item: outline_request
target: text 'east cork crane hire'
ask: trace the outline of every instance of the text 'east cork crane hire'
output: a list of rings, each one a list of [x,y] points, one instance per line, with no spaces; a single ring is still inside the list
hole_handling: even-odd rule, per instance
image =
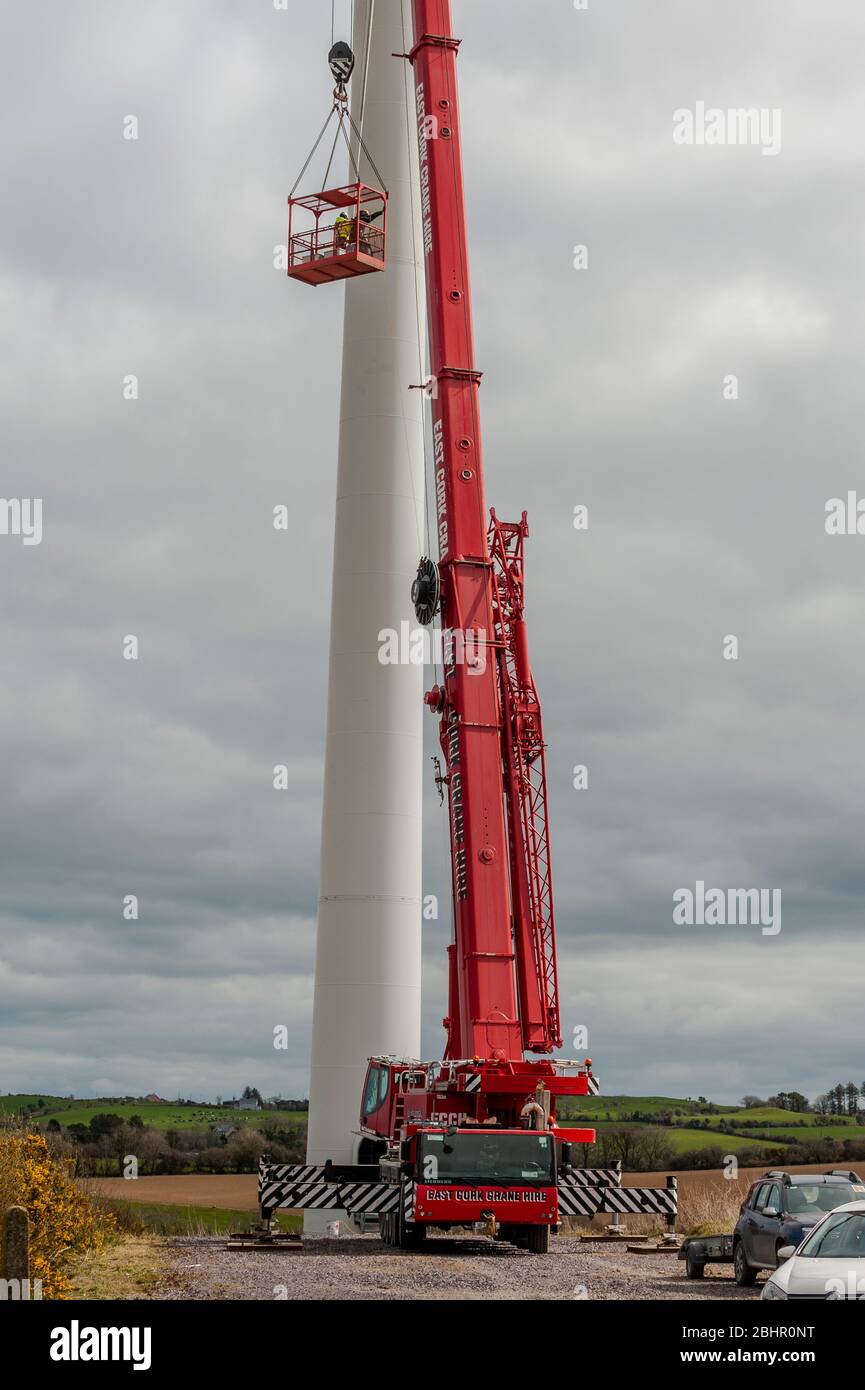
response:
[[[328,1208],[378,1220],[383,1240],[406,1249],[421,1243],[430,1229],[481,1223],[490,1234],[543,1254],[563,1216],[645,1211],[676,1218],[675,1179],[666,1189],[622,1188],[619,1169],[591,1170],[576,1163],[576,1146],[594,1142],[594,1130],[559,1127],[555,1114],[559,1097],[597,1094],[590,1060],[572,1063],[550,1056],[562,1046],[541,711],[529,662],[524,607],[524,549],[528,522],[503,523],[485,508],[479,410],[480,375],[474,361],[456,69],[458,41],[452,37],[450,0],[413,0],[414,48],[403,59],[412,65],[416,102],[430,348],[434,486],[439,559],[422,558],[412,593],[418,622],[429,624],[439,612],[444,630],[464,634],[463,649],[481,654],[466,661],[445,658],[443,683],[427,692],[426,703],[438,716],[445,769],[437,779],[449,802],[454,938],[449,948],[449,999],[444,1060],[431,1062],[384,1056],[370,1059],[360,1112],[363,1163],[349,1166],[261,1165],[259,1195],[265,1224],[277,1208]],[[337,193],[354,206],[343,251],[329,230],[321,246],[323,271],[304,259],[307,277],[340,278],[342,255],[349,274],[385,269],[384,239],[364,241],[360,182]]]

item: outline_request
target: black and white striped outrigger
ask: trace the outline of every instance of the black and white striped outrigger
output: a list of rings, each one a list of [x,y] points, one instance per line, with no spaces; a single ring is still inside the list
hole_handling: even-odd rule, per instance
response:
[[[667,1187],[661,1188],[626,1187],[621,1185],[621,1171],[617,1172],[615,1182],[598,1182],[598,1171],[606,1173],[612,1170],[585,1170],[573,1169],[568,1174],[560,1174],[557,1187],[560,1216],[589,1217],[601,1214],[618,1214],[661,1215],[666,1219],[669,1227],[673,1229],[678,1209],[677,1180],[674,1175],[667,1178]]]
[[[259,1166],[259,1203],[264,1221],[276,1210],[342,1210],[352,1216],[375,1215],[397,1209],[399,1204],[399,1189],[393,1185],[368,1178],[356,1178],[352,1169],[326,1166],[271,1164],[263,1157]]]
[[[351,1217],[386,1215],[399,1209],[401,1192],[404,1220],[411,1221],[414,1215],[415,1183],[406,1179],[399,1185],[371,1179],[369,1165],[361,1178],[357,1168],[271,1163],[264,1157],[259,1165],[259,1202],[263,1221],[267,1222],[276,1210],[323,1210],[344,1211]],[[604,1169],[574,1168],[560,1175],[557,1187],[560,1216],[588,1218],[600,1214],[662,1215],[672,1229],[677,1215],[677,1178],[669,1177],[665,1188],[622,1187],[621,1164]]]

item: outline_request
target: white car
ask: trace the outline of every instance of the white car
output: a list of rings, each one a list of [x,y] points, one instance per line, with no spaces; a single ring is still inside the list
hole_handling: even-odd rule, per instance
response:
[[[767,1300],[795,1299],[799,1298],[836,1300],[843,1299],[865,1300],[865,1201],[860,1200],[841,1205],[830,1212],[810,1231],[797,1248],[786,1246],[779,1251],[780,1264],[763,1287],[761,1298]]]

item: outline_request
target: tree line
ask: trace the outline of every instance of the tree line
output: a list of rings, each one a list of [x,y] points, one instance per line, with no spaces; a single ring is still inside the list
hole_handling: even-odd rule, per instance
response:
[[[865,1110],[865,1093],[865,1081],[861,1086],[852,1081],[839,1083],[826,1092],[817,1096],[812,1104],[805,1095],[797,1091],[781,1092],[766,1099],[753,1095],[742,1096],[742,1104],[746,1109],[761,1108],[776,1108],[795,1113],[814,1113],[824,1115],[855,1116]]]
[[[66,1161],[74,1176],[125,1176],[134,1160],[134,1171],[140,1176],[191,1173],[255,1173],[261,1155],[267,1153],[277,1162],[303,1162],[305,1154],[305,1129],[284,1124],[275,1114],[259,1127],[240,1126],[227,1133],[231,1126],[220,1125],[182,1131],[170,1129],[163,1132],[145,1124],[140,1116],[133,1116],[127,1121],[115,1114],[107,1112],[94,1115],[88,1124],[74,1124],[64,1128],[55,1120],[49,1121],[44,1132],[53,1154]]]

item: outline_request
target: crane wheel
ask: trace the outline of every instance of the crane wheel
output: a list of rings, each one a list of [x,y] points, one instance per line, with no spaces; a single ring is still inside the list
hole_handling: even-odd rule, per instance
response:
[[[392,1246],[400,1246],[400,1218],[398,1212],[391,1212],[380,1216],[380,1237],[383,1243]]]
[[[425,1241],[427,1233],[427,1225],[406,1222],[401,1211],[391,1215],[393,1226],[393,1244],[404,1250],[411,1250],[416,1249]]]
[[[546,1226],[529,1226],[528,1231],[527,1248],[530,1254],[546,1254],[549,1250],[550,1227]]]
[[[412,1224],[412,1225],[401,1224],[399,1245],[401,1249],[412,1250],[419,1248],[425,1241],[427,1233],[427,1227],[423,1225]]]

